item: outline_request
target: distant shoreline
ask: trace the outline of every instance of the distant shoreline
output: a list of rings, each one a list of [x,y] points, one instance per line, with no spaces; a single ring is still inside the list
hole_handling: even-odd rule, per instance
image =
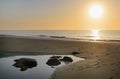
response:
[[[1,37],[5,37],[18,38],[30,39],[34,39],[47,40],[56,40],[69,41],[80,41],[93,42],[120,42],[120,40],[112,40],[98,39],[91,39],[93,38],[89,39],[84,39],[86,38],[82,39],[84,38],[71,38],[63,36],[53,36],[41,35],[27,36],[22,36],[8,35],[0,35],[0,39]],[[94,37],[92,36],[85,36],[88,37]]]

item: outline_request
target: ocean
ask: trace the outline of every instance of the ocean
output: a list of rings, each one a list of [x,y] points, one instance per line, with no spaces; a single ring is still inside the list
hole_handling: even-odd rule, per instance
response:
[[[58,38],[57,37],[61,38],[59,37],[64,38],[73,38],[81,40],[102,40],[107,41],[105,40],[109,41],[107,40],[112,41],[119,41],[120,39],[120,30],[0,30],[0,35],[7,35],[22,36],[50,36]]]

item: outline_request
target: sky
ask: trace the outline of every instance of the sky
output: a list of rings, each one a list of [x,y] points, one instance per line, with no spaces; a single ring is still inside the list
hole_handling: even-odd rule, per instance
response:
[[[94,29],[103,30],[120,30],[120,0],[0,0],[0,30],[90,30]],[[89,10],[93,5],[97,5],[101,6],[102,10],[102,14],[96,19],[90,16],[89,15]]]

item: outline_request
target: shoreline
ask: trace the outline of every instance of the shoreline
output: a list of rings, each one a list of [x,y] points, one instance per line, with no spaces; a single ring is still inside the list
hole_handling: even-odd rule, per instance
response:
[[[88,58],[83,61],[81,61],[71,64],[58,68],[53,75],[53,78],[51,79],[120,79],[120,42],[100,42],[78,41],[68,41],[58,40],[32,39],[21,38],[5,37],[0,37],[0,49],[1,53],[4,52],[9,52],[9,54],[21,54],[25,55],[29,54],[33,55],[47,55],[52,54],[61,55],[59,54],[68,55],[72,53],[70,52],[77,52],[81,53],[75,56],[79,57],[84,57]]]
[[[15,37],[11,36],[7,36],[3,37],[5,36],[2,37],[1,35],[0,40],[0,45],[1,43],[0,47],[0,51],[11,52],[22,52],[26,53],[30,52],[30,53],[34,52],[42,54],[44,54],[44,52],[45,52],[49,54],[53,54],[58,52],[60,52],[56,50],[56,52],[54,52],[48,53],[50,51],[55,51],[54,49],[59,46],[61,50],[65,49],[64,47],[63,49],[63,46],[66,47],[66,51],[68,46],[68,49],[70,45],[72,49],[73,48],[78,48],[77,50],[79,51],[81,47],[82,46],[82,47],[86,46],[90,44],[94,47],[97,43],[99,45],[102,44],[100,45],[109,44],[119,44],[120,42],[114,42],[108,41],[110,42],[102,41],[95,41],[97,40],[92,41],[88,41],[84,40],[85,41],[79,40],[70,40],[58,39],[60,40],[56,39],[40,38],[35,38],[31,37],[33,38],[26,37],[22,37],[16,36],[18,37],[13,36]],[[52,49],[46,52],[47,51],[40,51],[42,50],[46,50],[48,49]],[[82,44],[82,45],[77,44],[79,43]],[[77,49],[73,50],[76,51],[76,50]],[[79,45],[80,47],[78,47]],[[66,53],[68,53],[67,51]]]
[[[116,39],[108,39],[110,40],[106,39],[96,39],[92,38],[94,39],[90,38],[92,39],[88,38],[90,39],[86,38],[87,39],[83,38],[73,38],[62,36],[54,36],[40,35],[27,36],[23,36],[9,35],[0,35],[0,38],[8,38],[6,37],[13,38],[18,38],[29,39],[33,39],[46,40],[54,40],[67,41],[74,41],[87,42],[120,42],[120,40]]]

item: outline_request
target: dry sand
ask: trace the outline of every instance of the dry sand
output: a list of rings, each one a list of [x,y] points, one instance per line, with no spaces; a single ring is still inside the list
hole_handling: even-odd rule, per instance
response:
[[[98,42],[72,41],[55,40],[43,39],[30,39],[22,38],[4,37],[0,37],[0,51],[8,52],[8,50],[10,54],[16,54],[16,52],[18,52],[17,54],[71,54],[72,51],[80,52],[80,54],[76,56],[80,57],[84,57],[87,58],[86,60],[77,62],[75,63],[66,65],[57,69],[54,74],[53,73],[52,79],[120,79],[120,43],[118,42]]]

